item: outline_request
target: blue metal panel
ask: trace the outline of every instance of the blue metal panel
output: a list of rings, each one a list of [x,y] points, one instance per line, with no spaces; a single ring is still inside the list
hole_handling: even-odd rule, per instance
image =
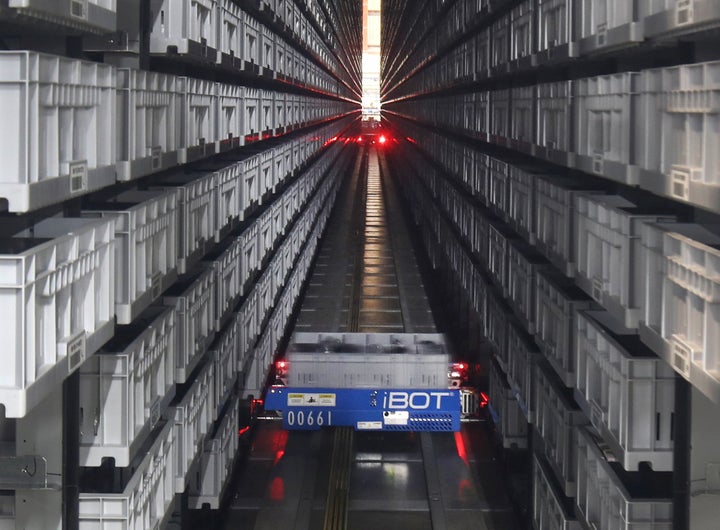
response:
[[[281,386],[273,386],[268,391],[265,401],[266,410],[282,411],[284,427],[289,430],[315,430],[328,426],[351,426],[357,430],[436,432],[440,431],[447,432],[460,430],[461,408],[460,390],[451,389],[428,390],[406,389],[337,389],[292,388]]]

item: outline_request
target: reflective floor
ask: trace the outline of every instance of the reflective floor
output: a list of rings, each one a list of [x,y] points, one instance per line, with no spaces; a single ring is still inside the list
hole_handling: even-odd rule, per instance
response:
[[[502,466],[497,462],[484,423],[464,424],[462,432],[424,434],[402,433],[355,433],[350,478],[347,528],[353,530],[420,530],[509,529],[520,528],[505,494]],[[322,528],[328,492],[329,458],[332,447],[332,431],[286,433],[279,422],[266,422],[259,431],[249,459],[240,476],[223,527],[228,530],[250,528],[262,530]]]

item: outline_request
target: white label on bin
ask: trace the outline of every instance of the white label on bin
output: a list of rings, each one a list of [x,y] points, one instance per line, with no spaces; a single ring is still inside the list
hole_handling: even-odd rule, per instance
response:
[[[672,196],[685,200],[688,200],[689,196],[689,184],[691,172],[688,168],[681,166],[673,166],[671,170],[671,186],[672,184],[671,192]]]
[[[70,14],[74,17],[83,19],[87,19],[88,11],[88,0],[71,0],[70,5]]]
[[[602,23],[597,26],[597,36],[596,45],[599,47],[605,46],[607,41],[607,23]]]
[[[288,396],[288,406],[307,406],[336,407],[336,394],[332,393],[290,393]]]
[[[676,11],[676,24],[678,26],[692,23],[694,19],[693,4],[693,0],[677,0]]]
[[[671,340],[672,356],[673,365],[677,371],[687,378],[690,374],[690,363],[691,351],[690,347],[683,343],[680,339],[675,336],[673,336]]]
[[[66,343],[65,353],[68,359],[68,373],[71,373],[82,364],[85,358],[85,333],[83,332],[76,338],[71,340]]]
[[[382,422],[376,421],[358,421],[357,424],[357,430],[382,430]]]
[[[409,418],[409,411],[385,411],[383,415],[383,420],[386,425],[407,425]]]
[[[86,161],[81,161],[79,162],[73,162],[69,164],[70,188],[70,193],[75,193],[87,190],[87,165]]]

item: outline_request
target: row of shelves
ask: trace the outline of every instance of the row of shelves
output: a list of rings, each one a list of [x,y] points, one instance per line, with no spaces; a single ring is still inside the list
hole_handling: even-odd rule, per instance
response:
[[[248,391],[238,379],[266,378],[278,344],[282,340],[317,247],[317,243],[331,210],[345,163],[338,147],[328,168],[328,172],[303,214],[309,223],[297,222],[294,228],[301,240],[294,264],[271,295],[272,303],[264,307],[265,315],[249,313],[254,309],[261,310],[259,304],[264,295],[262,278],[256,282],[250,304],[245,303],[208,350],[185,393],[160,414],[151,448],[119,493],[80,493],[80,523],[83,528],[148,528],[163,524],[169,516],[177,494],[187,492],[189,509],[218,508],[230,478],[238,448],[239,398]],[[93,373],[83,365],[81,388],[116,388],[116,393],[95,396],[104,407],[100,419],[96,418],[92,422],[103,427],[106,434],[118,431],[118,427],[138,406],[128,396],[137,396],[153,385],[145,376],[134,372],[135,382],[132,386],[113,369]],[[98,465],[104,458],[113,457],[117,466],[123,465],[125,455],[117,452],[127,438],[120,440],[106,440],[101,444],[81,444],[81,456],[89,456],[80,465]],[[112,364],[123,358],[124,354],[100,353],[94,357]],[[88,396],[81,393],[81,406],[98,407]],[[282,262],[285,254],[279,250],[274,259]],[[265,273],[272,275],[274,268],[271,263]],[[295,239],[287,236],[286,245]]]
[[[510,385],[527,422],[533,423],[539,404],[546,400],[533,396],[533,382],[538,380],[533,364],[542,354],[561,382],[571,390],[595,426],[613,442],[617,460],[629,469],[636,469],[640,462],[652,462],[654,470],[672,470],[672,446],[670,442],[670,418],[674,405],[674,373],[670,366],[654,355],[648,347],[641,344],[638,336],[578,289],[546,260],[532,258],[527,245],[518,237],[506,241],[504,234],[513,234],[509,229],[503,230],[501,221],[492,217],[488,211],[470,201],[466,202],[475,214],[474,227],[490,222],[490,234],[481,228],[480,237],[466,231],[454,206],[462,204],[462,194],[442,176],[433,176],[420,155],[409,153],[423,189],[415,195],[422,209],[435,209],[452,223],[453,228],[445,227],[437,240],[454,240],[447,231],[456,230],[458,238],[445,249],[452,269],[461,275],[473,309],[482,317],[481,330],[494,347],[496,362],[510,380]],[[650,439],[661,432],[659,440]],[[424,200],[420,192],[427,192]]]
[[[672,211],[645,199],[637,204],[592,182],[585,188],[583,183],[487,156],[489,172],[467,172],[442,162],[452,139],[407,122],[404,129],[450,174],[454,182],[441,178],[432,167],[425,169],[427,184],[459,228],[477,261],[488,264],[488,273],[516,307],[516,314],[531,333],[535,334],[566,384],[574,386],[575,364],[570,357],[575,334],[573,312],[600,305],[618,323],[615,327],[627,335],[638,334],[643,343],[716,403],[720,395],[713,342],[719,324],[715,320],[715,264],[718,260],[716,227],[678,221]],[[564,319],[553,321],[553,315],[565,315]]]
[[[272,91],[106,65],[33,52],[0,52],[0,69],[3,73],[6,95],[0,108],[8,118],[8,125],[0,135],[0,153],[7,164],[0,177],[0,195],[11,212],[26,212],[109,186],[118,181],[130,180],[229,150],[258,140],[272,137],[352,111],[354,106],[347,102]]]
[[[290,38],[285,38],[248,13],[234,0],[209,0],[202,2],[187,0],[156,0],[150,4],[149,53],[160,56],[171,55],[189,56],[246,72],[289,81],[330,93],[347,90],[337,82],[345,73],[341,71],[336,57],[293,1],[282,2],[279,6],[271,7],[271,16]],[[51,23],[70,33],[77,30],[104,35],[122,32],[132,35],[138,34],[139,27],[127,27],[127,14],[118,12],[117,0],[11,0],[0,13],[0,19],[36,21],[40,24]],[[290,73],[307,72],[307,79],[294,79]],[[120,5],[123,10],[138,10],[138,5]]]
[[[539,530],[552,530],[556,529],[579,530],[584,527],[627,529],[639,527],[663,530],[673,529],[672,502],[666,493],[644,492],[637,485],[648,476],[633,475],[625,478],[604,455],[602,444],[598,442],[597,434],[587,427],[577,426],[570,431],[574,441],[573,450],[577,453],[573,463],[576,470],[578,496],[574,498],[566,497],[559,486],[550,466],[542,455],[533,455],[532,473],[533,527]],[[655,484],[655,490],[668,491],[669,477],[664,477]]]
[[[293,40],[286,39],[243,9],[233,0],[211,0],[204,2],[162,0],[151,7],[152,26],[150,36],[150,54],[189,56],[223,66],[232,70],[240,71],[271,79],[278,79],[332,94],[350,95],[338,80],[341,74],[336,58],[319,37],[311,25],[293,1],[284,2],[288,16],[277,22],[285,28]],[[305,53],[296,48],[296,42],[300,43]]]
[[[219,507],[237,456],[240,407],[250,395],[259,395],[304,283],[347,156],[337,137],[355,118],[351,75],[335,50],[316,33],[324,15],[315,2],[215,0],[6,0],[0,8],[8,49],[0,58],[7,124],[0,151],[6,167],[0,175],[0,210],[31,215],[6,215],[6,229],[0,247],[0,311],[10,329],[4,360],[9,364],[0,386],[6,465],[0,480],[4,489],[0,525],[4,528],[69,526],[132,529],[164,527],[172,512]],[[80,503],[68,484],[76,484],[80,476]],[[48,55],[45,50],[57,50],[77,58]],[[29,478],[22,469],[36,465]]]
[[[399,80],[391,91],[394,98],[418,95],[469,82],[480,81],[512,73],[539,68],[551,64],[565,63],[600,53],[616,52],[619,48],[637,46],[647,40],[662,42],[697,35],[720,24],[720,3],[715,0],[704,0],[659,2],[612,0],[595,1],[579,0],[524,0],[508,10],[503,6],[489,6],[487,1],[462,0],[455,3],[441,23],[436,26],[434,32],[414,49],[410,58],[396,76]]]
[[[720,204],[720,166],[711,146],[717,130],[716,114],[711,101],[719,89],[715,81],[720,63],[709,62],[491,91],[424,99],[421,105],[409,101],[387,105],[388,109],[439,127],[461,132],[471,138],[506,147],[555,163],[596,175],[717,212]]]
[[[449,272],[478,326],[495,351],[489,374],[488,406],[503,446],[525,448],[531,436],[535,447],[534,494],[534,521],[537,528],[578,528],[578,521],[601,528],[630,528],[639,524],[663,529],[672,527],[672,505],[669,482],[672,459],[671,425],[674,408],[674,375],[670,367],[640,345],[636,335],[616,334],[611,316],[592,303],[583,310],[574,309],[561,297],[546,299],[548,304],[538,303],[538,314],[552,314],[550,325],[532,334],[515,315],[518,306],[493,275],[491,262],[480,259],[472,249],[461,228],[431,183],[432,165],[413,148],[404,149],[411,168],[404,186],[423,232],[424,241],[435,267]],[[571,318],[577,322],[576,340],[563,346],[577,364],[582,366],[581,383],[569,389],[544,349],[544,329],[569,331],[566,326]],[[639,476],[654,482],[655,489],[640,486]],[[600,492],[593,489],[599,479],[604,484]],[[644,470],[641,463],[649,462],[654,471]]]
[[[223,170],[189,173],[159,183],[157,190],[133,190],[111,196],[101,205],[87,205],[81,218],[48,218],[4,241],[0,261],[3,265],[2,291],[6,300],[1,309],[11,331],[4,360],[8,366],[0,393],[7,417],[21,417],[50,391],[53,381],[60,382],[113,336],[116,322],[129,325],[147,306],[162,296],[175,298],[173,303],[202,302],[211,316],[202,324],[215,330],[216,321],[213,304],[225,311],[259,269],[290,222],[303,210],[303,205],[328,165],[329,159],[322,156],[303,177],[290,182],[290,177],[343,130],[352,119],[348,118],[296,138],[302,149],[276,180],[262,178],[261,164],[252,171],[241,161],[227,179]],[[234,226],[244,228],[242,233],[218,248],[212,246]],[[285,193],[269,204],[270,197],[283,184]],[[273,148],[256,155],[273,161]],[[253,211],[260,211],[240,226],[240,220]],[[211,266],[197,264],[207,256],[213,260]],[[216,301],[212,288],[217,280],[219,293]],[[189,344],[201,345],[197,336]],[[178,275],[186,274],[182,281],[176,282]]]
[[[251,354],[260,328],[287,280],[311,230],[318,210],[324,203],[336,179],[323,180],[339,150],[338,146],[323,161],[308,169],[301,179],[309,181],[309,195],[301,202],[302,208],[279,237],[280,242],[264,249],[254,236],[250,241],[245,236],[249,233],[255,236],[257,221],[236,238],[231,238],[230,248],[241,245],[239,254],[224,266],[224,251],[217,261],[209,262],[199,277],[193,275],[178,287],[179,295],[164,296],[160,305],[152,307],[131,325],[119,327],[113,339],[80,367],[81,389],[81,407],[97,412],[86,416],[81,442],[81,465],[98,467],[104,458],[112,457],[118,466],[127,466],[132,459],[133,448],[142,441],[141,432],[147,432],[158,419],[152,412],[161,409],[175,385],[186,383],[208,351],[214,352],[218,362],[216,387],[218,396],[225,395],[231,386],[227,384],[227,376],[232,380]]]

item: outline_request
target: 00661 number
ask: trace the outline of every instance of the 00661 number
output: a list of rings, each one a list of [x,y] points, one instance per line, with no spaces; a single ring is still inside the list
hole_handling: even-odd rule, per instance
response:
[[[299,410],[295,411],[291,410],[286,413],[286,417],[287,425],[291,427],[313,427],[332,426],[332,411],[309,411]]]

